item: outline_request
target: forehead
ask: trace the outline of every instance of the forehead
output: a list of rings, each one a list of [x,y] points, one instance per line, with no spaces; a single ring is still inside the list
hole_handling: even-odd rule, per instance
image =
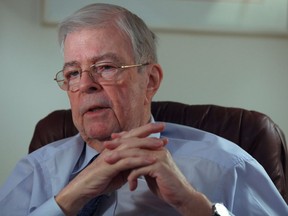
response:
[[[127,60],[134,59],[131,42],[129,38],[125,34],[121,33],[116,27],[105,27],[101,28],[92,29],[88,28],[75,31],[68,34],[64,42],[64,58],[65,64],[74,62],[80,64],[89,61],[103,60],[103,58],[110,58],[111,60],[120,59]]]
[[[93,63],[93,64],[99,62],[109,62],[117,64],[120,64],[126,61],[120,57],[122,56],[118,56],[114,53],[105,53],[104,55],[92,57],[92,58],[88,60]],[[69,61],[64,63],[63,68],[68,67],[78,67],[76,66],[80,67],[80,62],[74,61]]]

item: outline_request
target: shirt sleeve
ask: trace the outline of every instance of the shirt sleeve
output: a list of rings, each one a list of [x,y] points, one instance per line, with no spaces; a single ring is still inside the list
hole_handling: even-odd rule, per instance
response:
[[[57,204],[51,191],[51,183],[45,176],[47,172],[36,162],[28,158],[24,158],[18,162],[15,168],[12,173],[4,184],[0,189],[0,207],[1,215],[10,216],[37,215],[42,215],[57,216],[64,215],[61,209]]]
[[[254,160],[249,161],[241,162],[223,178],[223,180],[221,188],[218,192],[226,195],[221,197],[224,199],[227,204],[228,208],[236,215],[249,215],[253,216],[276,215],[288,215],[288,208],[284,200],[278,191],[266,172],[263,167]]]
[[[61,209],[56,202],[54,197],[48,200],[36,209],[30,214],[28,215],[31,216],[47,215],[52,216],[65,216]]]

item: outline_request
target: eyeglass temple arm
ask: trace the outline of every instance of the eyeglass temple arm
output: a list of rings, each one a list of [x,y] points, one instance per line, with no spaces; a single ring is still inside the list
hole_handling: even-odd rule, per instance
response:
[[[150,63],[147,62],[147,63],[140,64],[128,65],[121,66],[119,67],[123,69],[127,68],[138,67],[147,65]]]

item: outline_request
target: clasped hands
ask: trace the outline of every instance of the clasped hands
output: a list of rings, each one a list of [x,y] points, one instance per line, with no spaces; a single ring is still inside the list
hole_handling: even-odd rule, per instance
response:
[[[137,180],[139,176],[144,176],[150,190],[161,199],[174,207],[183,215],[191,215],[191,210],[195,208],[197,212],[199,209],[198,201],[202,201],[209,209],[211,204],[203,195],[199,193],[190,185],[173,160],[169,152],[165,147],[168,142],[168,138],[161,138],[149,137],[149,135],[163,131],[165,126],[165,123],[150,123],[127,132],[115,133],[111,135],[112,140],[103,142],[104,149],[98,157],[86,168],[69,183],[56,197],[56,201],[66,215],[76,215],[79,210],[91,199],[102,194],[108,193],[116,190],[128,182],[131,191],[137,189]]]

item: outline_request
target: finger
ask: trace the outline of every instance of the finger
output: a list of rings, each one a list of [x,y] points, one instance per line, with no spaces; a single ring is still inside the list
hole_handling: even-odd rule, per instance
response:
[[[144,166],[146,167],[141,167],[137,169],[133,169],[128,176],[127,179],[129,185],[129,189],[132,191],[136,190],[136,189],[138,185],[138,181],[137,179],[141,176],[151,175],[152,171],[151,173],[151,167],[149,166]],[[151,177],[153,178],[154,177],[150,176]]]
[[[149,157],[154,157],[155,154],[154,153],[158,150],[152,149],[145,149],[135,148],[131,148],[129,149],[125,149],[110,151],[105,154],[104,159],[106,163],[113,164],[119,161],[124,159],[129,158],[144,157],[142,158]],[[158,148],[159,151],[162,147],[161,146],[156,148]]]
[[[146,156],[148,157],[142,157],[126,158],[121,160],[116,163],[111,165],[115,173],[120,173],[124,171],[129,171],[129,174],[131,170],[137,169],[141,167],[144,167],[152,165],[156,160],[156,158],[151,156]]]
[[[128,182],[130,191],[132,191],[136,190],[136,189],[138,185],[138,178],[134,179],[133,179],[129,181]]]
[[[159,123],[150,123],[137,128],[135,128],[127,132],[122,135],[122,138],[136,137],[143,138],[148,136],[154,133],[158,133],[163,131],[165,127],[165,123],[161,122],[157,122]]]
[[[160,148],[164,146],[168,143],[168,139],[166,138],[161,138],[150,137],[141,139],[137,138],[118,138],[113,140],[105,141],[103,144],[106,149],[112,150],[117,148],[121,145],[121,149],[138,148],[147,149],[155,149]]]
[[[111,136],[112,139],[120,138],[126,133],[128,132],[126,131],[121,131],[123,132],[116,133],[112,133]]]

